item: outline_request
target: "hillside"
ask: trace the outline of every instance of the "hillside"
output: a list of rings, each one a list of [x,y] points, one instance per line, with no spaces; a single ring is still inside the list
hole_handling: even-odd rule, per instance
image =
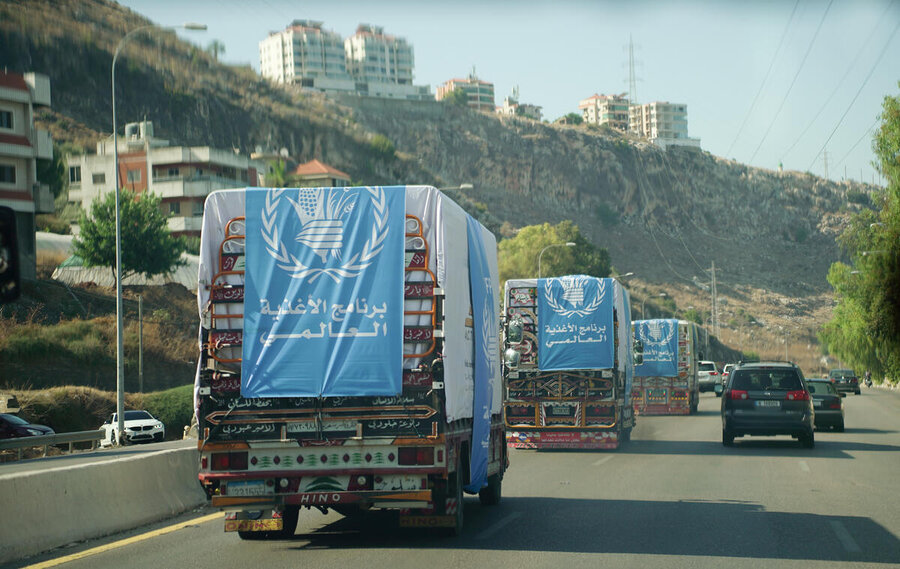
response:
[[[715,261],[723,304],[723,336],[757,334],[756,351],[778,353],[778,326],[786,327],[803,345],[815,345],[815,330],[830,311],[830,288],[824,278],[831,263],[840,257],[834,240],[851,212],[865,203],[873,187],[827,181],[805,173],[772,171],[750,167],[703,152],[674,149],[665,152],[633,137],[601,129],[555,125],[490,115],[434,102],[404,102],[352,97],[333,98],[270,86],[248,68],[220,65],[200,49],[177,39],[173,33],[138,34],[121,53],[117,69],[117,113],[120,123],[146,118],[153,121],[157,135],[177,143],[230,148],[246,153],[258,146],[286,149],[299,160],[318,158],[350,174],[355,183],[430,183],[440,185],[475,184],[471,194],[453,196],[499,234],[529,224],[573,219],[592,242],[608,249],[619,272],[635,272],[635,300],[666,290],[677,304],[669,310],[681,312],[691,306],[708,311],[710,296],[692,283],[711,279],[706,269]],[[114,47],[128,30],[150,22],[117,4],[100,0],[39,0],[0,3],[0,64],[14,71],[38,71],[52,78],[53,108],[40,114],[38,123],[52,132],[55,141],[76,143],[91,151],[99,137],[110,133],[109,71]],[[388,137],[398,151],[393,155],[382,153],[369,142],[378,134]]]

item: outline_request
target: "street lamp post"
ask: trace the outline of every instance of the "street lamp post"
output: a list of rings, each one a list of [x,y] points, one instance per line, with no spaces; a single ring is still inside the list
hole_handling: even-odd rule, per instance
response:
[[[457,186],[446,187],[436,188],[440,191],[470,191],[474,188],[473,184],[469,183],[464,183]]]
[[[576,244],[573,242],[567,242],[565,243],[557,243],[549,245],[545,247],[540,251],[539,255],[538,278],[540,279],[542,274],[541,265],[542,256],[546,250],[555,247],[563,247],[561,246],[570,247],[574,247]]]
[[[645,313],[644,310],[645,303],[648,297],[645,296],[641,304],[641,317],[642,319],[646,319]],[[664,298],[668,295],[664,292],[660,292],[657,296],[661,298]]]
[[[122,48],[128,39],[139,32],[153,28],[164,30],[172,30],[180,28],[191,30],[207,30],[206,24],[187,23],[179,26],[158,27],[153,25],[140,26],[127,33],[119,42],[114,53],[111,69],[111,94],[114,168],[115,200],[116,297],[117,375],[117,435],[116,444],[121,444],[124,431],[124,351],[121,255],[121,233],[119,171],[116,118],[115,85],[115,67],[118,56]],[[148,178],[153,173],[148,172]]]

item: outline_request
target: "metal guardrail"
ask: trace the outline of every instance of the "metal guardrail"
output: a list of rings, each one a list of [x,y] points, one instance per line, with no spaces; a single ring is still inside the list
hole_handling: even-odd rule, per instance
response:
[[[48,447],[64,444],[68,444],[68,452],[72,452],[75,443],[87,442],[91,442],[91,451],[97,448],[99,441],[104,439],[106,435],[105,430],[91,430],[89,431],[83,431],[48,435],[21,437],[10,439],[0,440],[0,451],[17,449],[18,459],[22,460],[23,450],[27,448],[43,447],[43,455],[46,456]]]

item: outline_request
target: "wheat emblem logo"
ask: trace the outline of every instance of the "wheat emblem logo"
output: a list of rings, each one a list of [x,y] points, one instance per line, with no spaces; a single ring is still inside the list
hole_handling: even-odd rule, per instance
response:
[[[485,297],[487,301],[484,305],[482,313],[482,330],[483,330],[481,350],[488,363],[488,372],[491,379],[495,376],[495,371],[496,363],[499,359],[499,338],[497,326],[496,315],[493,309],[493,301],[494,297],[493,284],[490,278],[484,278],[486,293]]]
[[[584,290],[588,277],[563,277],[555,280],[559,282],[563,290],[562,299],[572,307],[568,308],[561,305],[553,296],[551,292],[552,285],[545,288],[545,299],[549,307],[558,314],[565,317],[578,316],[583,317],[594,312],[601,305],[605,295],[605,283],[602,279],[598,281],[599,290],[597,296],[589,304],[585,305]],[[579,305],[584,305],[580,309]]]
[[[333,191],[326,197],[326,189],[300,188],[296,200],[285,195],[286,189],[271,189],[267,191],[265,206],[261,213],[262,228],[261,233],[267,251],[275,260],[278,267],[289,273],[292,278],[308,278],[311,283],[323,275],[330,277],[337,283],[342,278],[353,278],[370,265],[383,248],[388,231],[388,210],[383,189],[375,187],[365,188],[365,194],[354,195],[344,191]],[[277,224],[278,206],[282,197],[289,202],[301,225],[301,231],[294,237],[294,241],[310,248],[323,264],[335,258],[340,266],[316,267],[305,265],[290,251],[280,236]],[[344,260],[343,255],[344,222],[356,206],[359,198],[367,193],[373,203],[373,222],[371,232],[361,251],[354,253]]]
[[[675,332],[675,326],[665,322],[659,321],[651,321],[643,324],[640,328],[639,334],[643,343],[650,345],[664,346],[668,344]]]

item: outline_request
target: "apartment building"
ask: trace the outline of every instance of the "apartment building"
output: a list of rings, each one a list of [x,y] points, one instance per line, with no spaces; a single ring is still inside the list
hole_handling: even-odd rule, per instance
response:
[[[53,213],[54,201],[48,185],[40,183],[37,177],[37,159],[51,160],[53,156],[52,140],[48,132],[34,128],[35,109],[51,106],[50,80],[47,76],[35,73],[17,74],[0,69],[0,206],[10,207],[15,212],[21,279],[35,279],[36,273],[35,215],[39,213]]]
[[[686,105],[658,101],[649,103],[632,105],[629,110],[629,130],[648,139],[652,142],[664,148],[675,145],[700,148],[700,139],[688,137],[687,114]]]
[[[323,29],[323,23],[309,20],[296,20],[283,31],[273,32],[259,44],[261,76],[277,83],[297,84],[303,87],[331,93],[353,93],[366,96],[420,100],[431,98],[430,87],[413,85],[414,71],[414,49],[405,39],[387,34],[382,27],[360,23],[354,35],[344,39],[337,33]]]
[[[344,40],[338,33],[323,29],[323,22],[307,20],[294,20],[284,31],[273,32],[259,44],[260,60],[260,72],[263,77],[277,83],[298,84],[302,86],[327,91],[354,91],[355,82],[348,72],[346,64]]]
[[[154,137],[152,121],[126,124],[124,135],[118,138],[119,186],[138,193],[148,191],[162,197],[161,206],[168,217],[169,229],[176,235],[200,236],[204,203],[207,195],[214,190],[260,185],[266,164],[233,151],[204,147],[172,146],[169,141]],[[115,169],[112,136],[97,143],[97,153],[93,155],[67,155],[66,160],[69,177],[69,201],[89,210],[93,201],[115,191]]]
[[[462,89],[467,97],[467,105],[471,108],[479,110],[495,111],[494,84],[489,82],[478,79],[473,71],[466,79],[450,79],[437,88],[436,92],[435,99],[439,101],[457,89]]]
[[[518,116],[538,121],[542,121],[542,107],[540,106],[529,104],[519,102],[519,94],[517,86],[511,95],[504,98],[503,105],[496,107],[496,112],[501,115],[506,116]]]
[[[581,101],[578,107],[585,123],[599,125],[607,125],[623,132],[627,131],[629,127],[629,102],[624,93],[619,95],[609,95],[595,94]]]

